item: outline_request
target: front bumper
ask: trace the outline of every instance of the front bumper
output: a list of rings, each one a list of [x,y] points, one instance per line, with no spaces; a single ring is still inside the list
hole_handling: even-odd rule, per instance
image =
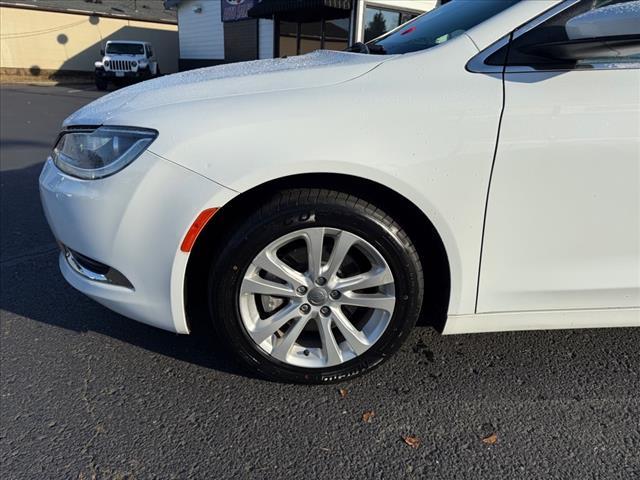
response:
[[[145,68],[146,69],[139,69],[135,71],[116,71],[100,69],[96,69],[95,73],[97,78],[116,79],[145,79],[151,77],[149,69]]]
[[[48,159],[40,176],[40,191],[44,212],[54,235],[64,249],[60,256],[60,268],[65,279],[74,287],[105,306],[127,317],[164,329],[180,333],[189,333],[184,304],[184,279],[188,254],[180,250],[180,245],[187,231],[200,212],[206,208],[221,207],[233,197],[235,193],[199,175],[147,151],[123,170],[112,176],[98,180],[82,180],[65,175]],[[100,271],[100,265],[119,273],[118,281],[109,281],[109,270]],[[77,254],[75,259],[86,260],[78,265],[69,252]]]

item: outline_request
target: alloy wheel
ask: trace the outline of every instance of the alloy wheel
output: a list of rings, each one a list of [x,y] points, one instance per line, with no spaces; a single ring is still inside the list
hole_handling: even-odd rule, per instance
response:
[[[377,249],[367,241],[351,232],[335,228],[315,227],[291,232],[273,241],[257,254],[244,274],[238,298],[241,321],[249,337],[268,355],[287,364],[309,368],[321,368],[339,365],[361,355],[375,344],[387,328],[393,315],[396,300],[394,279],[390,267]]]

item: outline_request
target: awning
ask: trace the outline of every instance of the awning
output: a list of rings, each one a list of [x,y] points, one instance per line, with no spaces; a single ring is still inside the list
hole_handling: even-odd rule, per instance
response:
[[[248,11],[248,16],[254,18],[263,18],[270,19],[276,16],[281,20],[293,22],[308,22],[319,21],[323,19],[329,20],[348,17],[352,7],[352,0],[263,0]]]

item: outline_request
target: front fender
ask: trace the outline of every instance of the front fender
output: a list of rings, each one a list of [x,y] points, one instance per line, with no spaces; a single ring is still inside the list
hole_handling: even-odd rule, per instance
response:
[[[312,173],[327,173],[357,176],[389,187],[417,206],[431,221],[441,236],[449,257],[452,285],[449,314],[474,314],[486,199],[502,101],[502,82],[499,76],[476,75],[466,71],[465,65],[478,51],[468,37],[461,36],[431,50],[388,60],[360,77],[334,85],[212,98],[208,97],[159,105],[143,111],[130,109],[121,115],[127,124],[154,128],[161,132],[151,147],[153,152],[238,192],[244,192],[267,182],[292,175]]]
[[[351,163],[340,161],[325,161],[322,170],[305,168],[306,163],[297,163],[281,164],[276,168],[263,168],[244,172],[232,186],[224,185],[228,190],[238,192],[239,196],[252,190],[274,181],[285,180],[290,177],[308,174],[336,174],[375,182],[394,191],[425,213],[440,236],[444,245],[449,263],[451,279],[450,310],[455,312],[460,311],[463,294],[463,275],[467,274],[463,264],[460,252],[461,247],[451,225],[434,204],[426,197],[407,183],[380,170],[369,167],[355,166]],[[226,204],[219,204],[220,198],[213,198],[202,204],[198,211],[203,211],[210,208],[224,208]],[[183,272],[188,258],[178,255],[176,266],[177,271]],[[380,198],[380,206],[384,209],[384,199]],[[229,202],[233,201],[235,197],[228,197]],[[332,188],[329,183],[326,188]]]

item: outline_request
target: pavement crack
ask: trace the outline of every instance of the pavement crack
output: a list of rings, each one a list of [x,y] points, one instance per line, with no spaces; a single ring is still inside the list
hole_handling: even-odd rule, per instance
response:
[[[82,454],[88,456],[89,463],[88,467],[91,474],[91,478],[95,478],[97,475],[97,467],[95,463],[95,456],[90,451],[94,442],[99,435],[104,432],[104,429],[96,417],[95,412],[95,408],[89,394],[89,388],[92,374],[91,359],[91,355],[88,355],[86,361],[86,368],[83,382],[83,386],[81,395],[81,399],[85,406],[85,410],[91,419],[91,425],[96,425],[93,434],[83,446],[81,450]]]
[[[59,248],[56,243],[51,243],[42,246],[33,248],[29,250],[22,254],[7,258],[0,261],[0,266],[3,268],[12,267],[38,257],[48,255],[52,253],[57,252]]]

